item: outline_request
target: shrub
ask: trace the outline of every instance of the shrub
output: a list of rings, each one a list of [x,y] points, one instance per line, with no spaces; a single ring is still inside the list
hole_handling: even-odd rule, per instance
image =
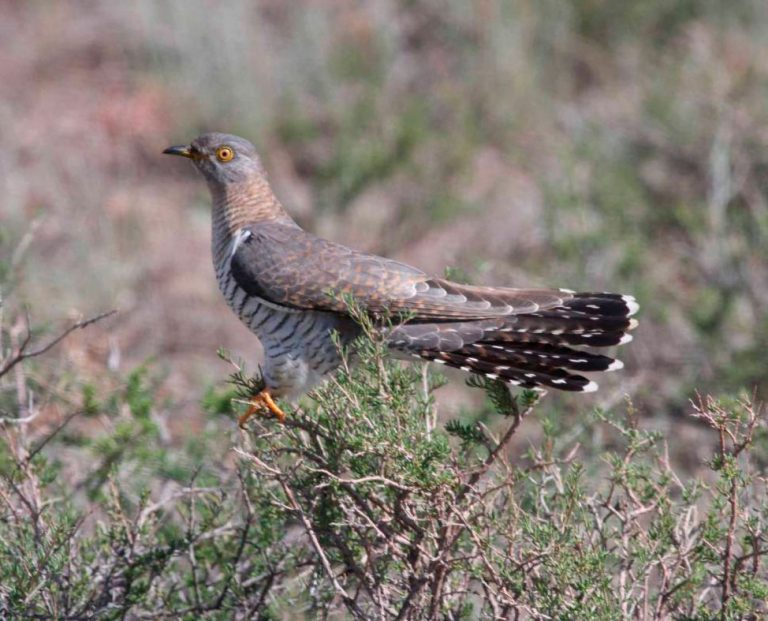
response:
[[[498,382],[469,380],[486,392],[497,419],[437,422],[433,393],[442,381],[417,365],[405,365],[385,359],[383,345],[373,333],[356,345],[354,371],[348,364],[290,415],[285,427],[261,418],[233,439],[215,422],[220,412],[231,414],[230,392],[211,391],[206,399],[212,426],[187,447],[165,444],[157,424],[158,397],[145,369],[131,373],[103,398],[93,386],[82,390],[82,404],[60,397],[45,380],[47,373],[31,339],[11,340],[0,365],[4,405],[0,470],[0,607],[7,618],[74,619],[324,618],[395,619],[617,619],[756,619],[767,612],[768,588],[765,478],[757,474],[753,446],[766,438],[757,406],[748,400],[699,399],[692,413],[713,429],[715,442],[706,480],[683,480],[666,458],[666,441],[655,431],[643,429],[630,404],[625,416],[596,411],[592,423],[615,431],[614,448],[598,457],[579,454],[578,443],[550,424],[525,456],[510,455],[509,444],[524,419],[536,410],[539,394],[526,392],[513,396]],[[23,416],[20,391],[34,382],[39,393],[62,402],[62,414],[53,425],[40,425],[34,407]],[[252,386],[241,368],[232,376],[239,388]],[[235,460],[227,458],[229,442],[235,442]],[[78,462],[78,477],[72,477],[72,462]]]

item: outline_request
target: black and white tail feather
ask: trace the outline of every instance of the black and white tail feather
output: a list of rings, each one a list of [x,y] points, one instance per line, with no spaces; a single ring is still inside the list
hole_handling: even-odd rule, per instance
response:
[[[568,293],[574,296],[560,306],[537,312],[510,316],[503,319],[466,322],[436,322],[402,325],[392,331],[390,343],[393,348],[417,357],[529,389],[554,389],[579,392],[592,392],[598,388],[598,384],[579,373],[612,371],[624,368],[621,361],[608,356],[591,352],[577,347],[602,348],[625,344],[633,339],[629,333],[638,323],[632,317],[640,307],[632,296],[608,293]],[[447,341],[454,345],[445,347]]]

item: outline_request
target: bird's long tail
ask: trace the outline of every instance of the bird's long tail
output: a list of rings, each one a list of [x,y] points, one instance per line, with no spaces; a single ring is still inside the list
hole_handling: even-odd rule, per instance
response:
[[[579,373],[617,370],[623,367],[623,363],[611,357],[579,349],[580,346],[601,348],[628,343],[632,337],[628,334],[638,323],[631,317],[639,308],[632,296],[606,293],[578,293],[561,306],[543,311],[512,316],[500,323],[478,322],[431,324],[431,329],[459,333],[475,332],[460,347],[428,348],[410,347],[408,352],[421,358],[507,382],[526,388],[551,388],[569,391],[591,392],[597,389],[597,384]],[[410,330],[418,330],[418,326],[413,326]]]

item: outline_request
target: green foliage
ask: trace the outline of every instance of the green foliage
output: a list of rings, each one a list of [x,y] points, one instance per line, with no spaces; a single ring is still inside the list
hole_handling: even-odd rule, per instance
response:
[[[510,453],[511,442],[524,418],[537,408],[541,395],[529,390],[513,395],[500,383],[472,377],[469,384],[485,392],[489,407],[483,422],[450,421],[443,430],[436,420],[433,392],[442,380],[424,376],[422,367],[391,362],[370,318],[352,308],[367,335],[354,343],[340,371],[311,395],[300,408],[291,410],[285,426],[256,417],[248,431],[235,435],[233,414],[263,384],[236,365],[230,390],[209,389],[203,406],[215,422],[227,413],[229,433],[215,425],[179,447],[165,443],[159,424],[158,387],[150,366],[141,366],[107,385],[80,384],[80,405],[52,431],[6,420],[0,445],[0,608],[12,618],[226,618],[242,616],[314,618],[345,614],[365,620],[382,612],[384,618],[483,618],[516,614],[529,618],[588,619],[644,618],[651,609],[659,619],[753,618],[766,613],[766,488],[755,469],[752,445],[765,442],[764,422],[752,402],[742,399],[703,399],[693,413],[715,433],[708,478],[684,481],[670,465],[663,434],[645,427],[630,404],[626,416],[597,410],[592,423],[575,436],[554,416],[542,421],[543,438],[532,443],[525,459]],[[579,443],[599,427],[613,439],[599,461],[577,461]],[[36,386],[46,387],[43,366],[36,373]],[[225,456],[234,442],[236,461]],[[77,468],[76,483],[64,475]]]
[[[445,429],[447,433],[460,439],[463,444],[467,446],[481,443],[486,438],[482,430],[476,424],[466,423],[458,419],[452,419],[446,423]]]

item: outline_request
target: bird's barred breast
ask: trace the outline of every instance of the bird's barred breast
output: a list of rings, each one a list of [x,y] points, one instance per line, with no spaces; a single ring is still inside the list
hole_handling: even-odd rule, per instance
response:
[[[217,283],[228,305],[248,328],[259,337],[264,349],[265,359],[263,369],[265,380],[276,396],[300,394],[307,391],[338,366],[340,360],[336,346],[331,337],[333,326],[328,325],[327,317],[322,313],[281,308],[255,296],[249,296],[236,282],[224,265],[217,268]]]

